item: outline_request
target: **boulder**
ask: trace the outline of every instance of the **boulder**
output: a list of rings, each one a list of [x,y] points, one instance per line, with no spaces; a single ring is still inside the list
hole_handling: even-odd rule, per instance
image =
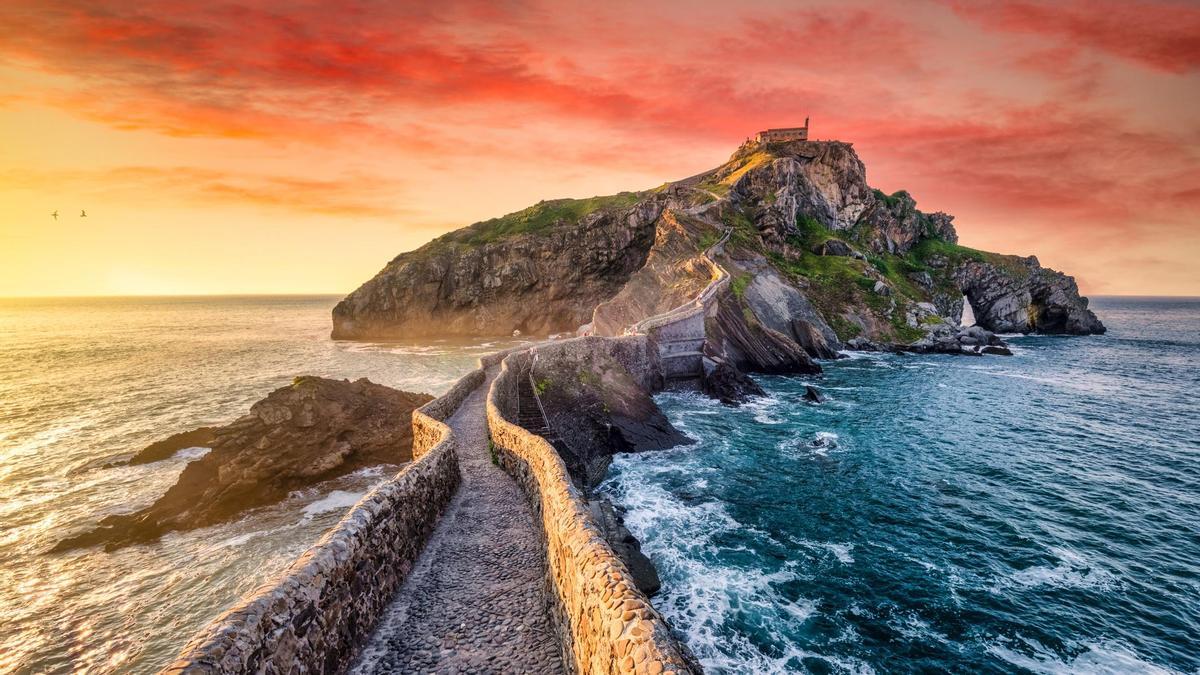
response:
[[[766,393],[759,385],[731,364],[720,358],[715,359],[705,357],[705,374],[701,381],[701,389],[704,393],[726,405],[739,405],[754,396],[762,396]]]
[[[839,239],[829,239],[812,248],[813,253],[823,256],[838,256],[849,257],[853,256],[856,252],[849,244]]]

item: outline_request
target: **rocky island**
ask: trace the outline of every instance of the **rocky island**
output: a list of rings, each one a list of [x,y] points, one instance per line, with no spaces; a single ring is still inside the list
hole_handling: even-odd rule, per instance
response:
[[[574,334],[584,325],[596,334],[616,334],[629,325],[678,304],[707,283],[708,271],[696,260],[699,253],[728,230],[732,234],[717,261],[732,275],[723,317],[717,321],[724,353],[740,366],[777,372],[802,371],[813,367],[797,350],[815,358],[828,358],[856,337],[861,348],[917,347],[974,351],[978,345],[956,339],[966,298],[981,329],[994,333],[1096,334],[1105,331],[1070,276],[1042,267],[1036,258],[996,254],[960,246],[950,214],[921,212],[908,192],[885,194],[867,184],[865,167],[848,142],[787,140],[746,143],[717,169],[652,189],[594,198],[553,200],[449,233],[412,252],[401,254],[333,309],[334,339],[373,339],[455,335]]]

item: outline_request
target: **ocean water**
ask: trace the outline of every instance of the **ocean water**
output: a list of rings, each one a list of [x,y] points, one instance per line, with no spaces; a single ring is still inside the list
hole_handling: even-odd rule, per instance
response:
[[[627,522],[663,575],[664,589],[655,601],[711,673],[777,672],[850,673],[1200,673],[1200,300],[1100,298],[1093,305],[1110,333],[1082,338],[1013,337],[1014,357],[858,355],[829,364],[821,378],[756,377],[770,395],[736,410],[693,395],[660,394],[659,403],[676,425],[699,441],[693,446],[618,458],[603,488],[628,508]],[[819,386],[832,400],[817,406],[802,401],[805,383]]]
[[[335,342],[328,339],[334,297],[248,297],[37,300],[0,300],[0,673],[151,673],[170,661],[193,632],[261,583],[273,577],[340,519],[350,505],[397,467],[377,467],[294,494],[281,505],[255,510],[236,522],[166,536],[160,542],[107,553],[96,548],[51,555],[44,552],[58,540],[108,514],[129,512],[148,505],[172,485],[185,463],[205,450],[187,448],[168,461],[137,467],[96,468],[170,434],[206,423],[224,423],[246,413],[252,403],[299,374],[369,379],[411,391],[440,393],[473,366],[478,356],[507,345],[443,342],[376,344]]]

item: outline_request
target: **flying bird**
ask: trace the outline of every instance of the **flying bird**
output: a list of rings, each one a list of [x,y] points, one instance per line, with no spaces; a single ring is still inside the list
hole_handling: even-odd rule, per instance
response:
[[[87,217],[86,211],[85,210],[81,210],[80,218],[81,217]]]
[[[57,210],[51,214],[53,218],[57,221],[59,215]]]

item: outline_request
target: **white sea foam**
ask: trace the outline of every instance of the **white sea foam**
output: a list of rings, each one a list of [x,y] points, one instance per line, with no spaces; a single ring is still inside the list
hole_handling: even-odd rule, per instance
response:
[[[191,461],[201,458],[211,452],[211,448],[205,447],[189,447],[181,449],[174,454],[174,458],[183,459]]]
[[[840,563],[844,565],[854,564],[855,560],[852,554],[855,545],[851,543],[825,542],[820,542],[803,539],[793,539],[794,543],[799,546],[829,554]]]
[[[817,614],[817,602],[804,598],[794,599],[781,593],[780,586],[801,577],[799,562],[789,561],[770,571],[730,561],[744,559],[744,553],[755,549],[728,540],[750,536],[769,539],[767,534],[734,519],[721,501],[696,502],[683,502],[650,476],[667,472],[690,473],[691,467],[676,465],[664,470],[662,461],[647,461],[638,455],[617,456],[612,479],[607,485],[626,508],[626,525],[642,540],[644,550],[655,562],[664,578],[664,589],[655,603],[666,613],[710,672],[788,672],[802,669],[802,659],[818,659],[828,662],[837,672],[872,673],[871,667],[854,659],[831,657],[800,649],[788,633]],[[755,637],[730,629],[730,616],[756,616]],[[821,547],[840,560],[852,560],[849,545],[830,543]],[[763,650],[763,634],[772,647]]]
[[[269,533],[265,531],[257,531],[255,532],[250,532],[239,535],[220,541],[213,545],[216,548],[227,548],[240,546],[255,538]]]
[[[346,510],[355,504],[364,496],[366,492],[351,492],[340,490],[334,490],[326,496],[309,504],[303,508],[304,520],[308,520],[318,514],[338,510]]]
[[[1075,552],[1062,548],[1052,548],[1051,551],[1059,561],[1053,566],[1043,565],[1035,566],[1015,572],[1000,580],[995,590],[1016,586],[1033,588],[1040,587],[1087,589],[1106,589],[1115,587],[1120,584],[1119,580],[1113,573],[1097,567]]]
[[[748,402],[743,404],[743,407],[752,412],[755,420],[761,424],[777,425],[785,422],[784,418],[776,414],[780,408],[781,400],[774,396],[761,396],[753,399]]]

